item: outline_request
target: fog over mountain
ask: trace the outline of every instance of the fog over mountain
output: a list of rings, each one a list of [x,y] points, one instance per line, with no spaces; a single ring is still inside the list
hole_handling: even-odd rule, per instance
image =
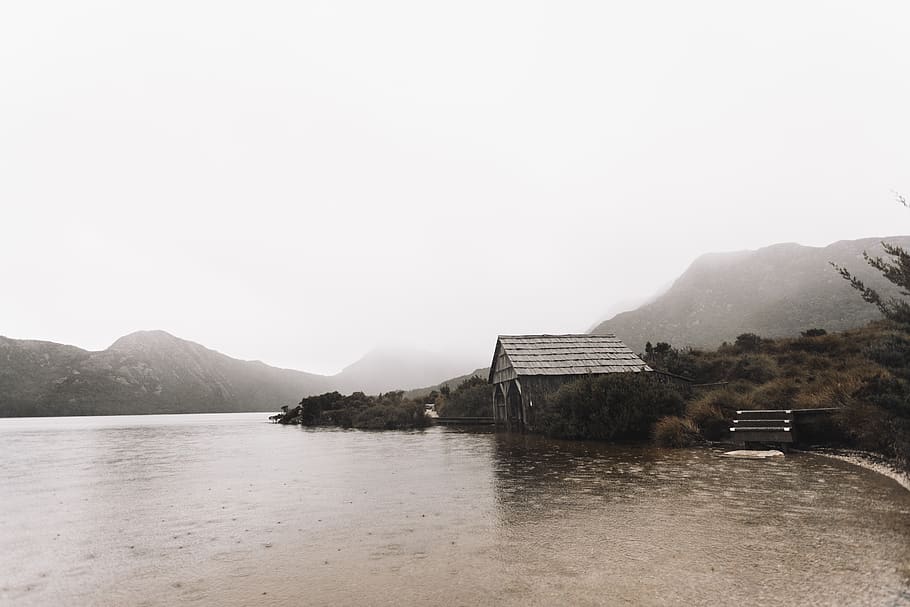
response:
[[[134,414],[276,410],[280,405],[297,403],[301,397],[333,390],[374,393],[429,384],[458,373],[470,364],[456,358],[404,349],[374,351],[336,375],[326,376],[272,367],[258,361],[241,361],[162,331],[139,331],[120,338],[104,351],[94,352],[51,342],[0,337],[0,416]]]
[[[370,394],[397,389],[408,389],[435,383],[444,378],[457,375],[476,363],[465,356],[453,356],[405,348],[381,348],[372,351],[357,361],[346,367],[339,374],[329,377],[333,388],[345,393],[360,391]]]
[[[910,39],[910,4],[897,0],[863,3],[724,3],[713,0],[634,2],[414,2],[410,0],[240,3],[211,2],[110,3],[101,0],[0,2],[0,202],[3,206],[0,246],[0,335],[48,340],[97,351],[138,328],[161,329],[237,358],[331,375],[383,344],[457,354],[482,364],[498,333],[576,333],[644,298],[678,276],[699,254],[786,242],[821,245],[910,227],[910,211],[894,203],[891,189],[910,193]]]
[[[868,266],[862,256],[864,250],[875,256],[882,255],[881,240],[910,248],[910,235],[834,242],[827,247],[811,247],[790,243],[777,244],[756,250],[706,254],[700,257],[663,293],[653,301],[634,310],[618,314],[594,327],[594,333],[614,332],[636,351],[643,351],[646,341],[664,341],[678,347],[715,347],[724,341],[732,342],[740,333],[751,332],[767,337],[795,336],[808,328],[823,328],[829,331],[838,331],[863,325],[881,317],[876,307],[865,302],[833,268],[830,262],[847,267],[868,285],[887,295],[897,295],[896,288]]]
[[[105,350],[94,352],[54,342],[0,338],[0,416],[199,412],[269,410],[298,401],[303,396],[329,391],[378,393],[396,389],[410,389],[413,396],[424,395],[443,382],[453,386],[474,372],[483,376],[486,356],[476,358],[401,348],[377,348],[333,376],[273,367],[258,361],[242,361],[160,330],[134,332],[117,340]],[[598,325],[593,332],[614,332],[636,351],[642,351],[646,341],[666,341],[676,346],[713,347],[746,331],[767,337],[794,336],[810,327],[836,331],[860,326],[880,317],[876,308],[864,302],[830,265],[830,261],[847,267],[868,284],[892,295],[895,288],[866,266],[861,253],[881,254],[881,237],[837,242],[825,247],[809,247],[791,243],[777,244],[756,250],[706,254],[696,259],[668,290],[635,310],[621,313]],[[883,239],[910,248],[910,236],[894,236]]]

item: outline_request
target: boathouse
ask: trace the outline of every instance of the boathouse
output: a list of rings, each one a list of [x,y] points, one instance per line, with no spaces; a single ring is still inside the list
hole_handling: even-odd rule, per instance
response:
[[[534,425],[535,407],[534,396],[553,391],[566,382],[584,375],[636,372],[652,372],[651,368],[613,334],[571,334],[567,335],[502,335],[497,338],[488,382],[493,385],[493,414],[495,422],[505,424],[514,429],[532,429]]]

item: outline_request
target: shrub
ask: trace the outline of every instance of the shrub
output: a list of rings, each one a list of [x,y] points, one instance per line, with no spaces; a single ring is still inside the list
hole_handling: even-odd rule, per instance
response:
[[[757,351],[760,347],[763,339],[754,333],[744,333],[737,336],[734,344],[735,348],[741,352],[750,352]]]
[[[444,398],[438,407],[438,411],[441,416],[454,417],[483,417],[492,415],[492,389],[486,379],[476,376],[472,376],[462,382]]]
[[[901,335],[894,334],[890,334],[873,342],[865,349],[864,354],[870,359],[890,369],[902,370],[906,370],[910,369],[910,340]]]
[[[700,382],[714,382],[728,379],[732,370],[739,359],[739,355],[731,349],[729,352],[708,352],[693,349],[684,351],[679,360],[681,364],[675,370],[668,368],[671,372],[695,379]]]
[[[563,385],[552,395],[540,399],[540,408],[537,414],[537,427],[545,434],[552,437],[584,439],[617,440],[646,439],[652,426],[661,416],[682,414],[683,398],[671,385],[656,382],[650,374],[625,373],[596,376],[586,376]]]
[[[742,355],[736,362],[730,372],[729,378],[734,380],[738,379],[758,383],[763,383],[775,378],[778,374],[778,366],[775,360],[769,356],[762,354]]]
[[[382,429],[389,430],[413,428],[426,426],[426,419],[425,410],[422,404],[412,403],[401,403],[397,404],[387,403],[385,404],[378,404],[370,406],[356,414],[353,419],[353,427],[360,429]]]
[[[786,373],[791,374],[794,372],[797,374],[804,372],[809,356],[809,355],[802,351],[794,351],[781,354],[777,359],[778,365],[787,368]]]
[[[719,440],[726,435],[729,424],[730,417],[719,407],[707,400],[703,399],[698,399],[688,404],[686,410],[686,415],[697,427],[705,439],[710,440]]]
[[[699,369],[698,352],[690,349],[682,350],[672,347],[668,342],[659,342],[653,347],[649,341],[646,345],[646,351],[643,359],[654,369],[658,369],[684,377],[692,379],[699,377]]]
[[[824,354],[831,354],[840,351],[845,344],[842,337],[834,335],[820,334],[821,335],[811,336],[804,335],[790,343],[790,348],[794,350]]]
[[[423,403],[403,399],[403,391],[393,391],[376,397],[368,396],[361,392],[356,392],[347,397],[335,392],[304,398],[301,402],[301,424],[308,426],[332,425],[345,428],[376,429],[397,429],[426,427],[429,423]]]
[[[860,449],[877,452],[891,456],[895,456],[893,428],[891,417],[882,409],[870,403],[855,399],[849,406],[842,408],[836,412],[835,419],[842,432],[847,436],[850,444]]]
[[[690,402],[688,409],[701,406],[718,409],[727,419],[731,419],[735,412],[738,410],[755,408],[751,399],[751,397],[747,391],[737,391],[736,387],[743,387],[748,386],[749,392],[755,387],[748,384],[737,383],[739,384],[730,384],[727,389],[717,389],[701,394]]]
[[[679,448],[692,446],[698,442],[700,438],[698,429],[692,420],[675,416],[666,416],[658,420],[655,424],[653,430],[653,440],[658,446]]]
[[[753,402],[755,403],[755,408],[768,409],[788,409],[794,407],[794,402],[799,392],[799,386],[789,379],[780,378],[773,380],[762,385],[757,388],[752,395]]]
[[[803,338],[809,338],[823,336],[827,334],[827,332],[825,329],[817,328],[812,328],[800,333]]]

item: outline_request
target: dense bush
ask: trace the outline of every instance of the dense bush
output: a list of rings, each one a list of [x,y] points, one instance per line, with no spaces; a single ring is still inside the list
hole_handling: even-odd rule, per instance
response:
[[[727,389],[717,389],[697,396],[688,402],[686,406],[686,417],[692,420],[700,431],[705,439],[713,441],[721,440],[727,436],[730,423],[737,410],[754,408],[750,395],[740,393],[728,387]]]
[[[698,428],[692,420],[676,416],[667,416],[660,419],[655,423],[653,433],[653,440],[657,445],[667,447],[688,447],[698,443],[701,439]]]
[[[758,383],[762,383],[767,382],[775,378],[778,374],[778,366],[776,362],[772,357],[762,354],[747,354],[739,357],[734,363],[728,377],[731,380],[743,380]]]
[[[358,412],[353,419],[353,427],[361,429],[384,429],[388,430],[403,429],[426,426],[425,407],[420,403],[407,402],[397,404],[385,403],[372,405]]]
[[[856,439],[860,447],[876,450],[899,459],[905,466],[910,467],[910,382],[901,378],[877,375],[867,379],[863,386],[853,394],[856,401],[851,408],[863,413],[847,416],[847,428]]]
[[[837,352],[842,346],[842,340],[836,335],[821,334],[812,336],[804,334],[798,339],[795,339],[789,344],[792,349],[801,351],[817,353],[826,353],[831,354]]]
[[[486,379],[476,376],[472,376],[461,383],[453,390],[447,391],[439,401],[437,405],[437,412],[444,417],[488,417],[492,415],[492,388]]]
[[[698,360],[699,352],[691,349],[681,350],[672,348],[670,344],[665,342],[660,342],[654,347],[649,341],[646,345],[643,360],[653,368],[657,368],[670,373],[691,379],[695,378],[698,373]]]
[[[798,383],[788,378],[779,378],[760,385],[751,394],[751,400],[754,404],[753,408],[766,409],[787,409],[794,408],[794,404],[797,397],[800,392],[800,387]]]
[[[888,334],[873,342],[866,348],[865,353],[870,359],[891,370],[906,375],[910,372],[910,340],[903,334]]]
[[[743,333],[736,337],[734,347],[741,352],[753,352],[758,350],[762,343],[762,338],[753,333]]]
[[[356,392],[347,397],[335,391],[302,399],[296,419],[289,419],[288,423],[299,423],[306,426],[336,426],[346,428],[371,429],[405,429],[426,427],[429,423],[423,402],[403,399],[403,391],[396,391],[376,396],[368,396],[361,392]]]
[[[540,398],[540,408],[537,413],[536,427],[547,436],[563,438],[613,440],[631,440],[647,438],[653,425],[659,418],[669,415],[680,415],[684,408],[682,396],[670,385],[657,382],[651,374],[626,374],[587,376],[563,385],[554,393]]]

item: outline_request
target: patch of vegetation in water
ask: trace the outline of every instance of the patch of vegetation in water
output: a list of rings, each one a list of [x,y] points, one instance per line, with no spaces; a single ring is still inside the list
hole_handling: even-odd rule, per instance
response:
[[[395,430],[427,427],[430,423],[423,401],[408,400],[403,398],[404,391],[393,391],[375,396],[366,395],[362,392],[356,392],[350,395],[343,395],[336,391],[303,398],[298,406],[275,417],[275,422],[285,424],[298,424],[306,426],[332,426],[336,427],[378,430]]]

